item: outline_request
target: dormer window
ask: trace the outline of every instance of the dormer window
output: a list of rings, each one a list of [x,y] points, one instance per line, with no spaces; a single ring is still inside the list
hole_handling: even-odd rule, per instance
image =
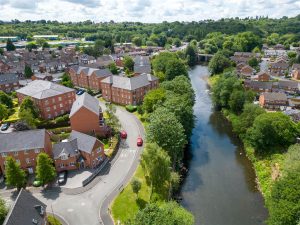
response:
[[[62,159],[60,160],[67,160],[68,159],[68,155],[64,154],[63,155],[62,154],[60,158]]]

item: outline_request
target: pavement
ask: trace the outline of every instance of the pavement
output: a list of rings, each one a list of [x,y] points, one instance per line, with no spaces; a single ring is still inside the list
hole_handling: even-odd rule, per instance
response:
[[[142,125],[138,119],[132,114],[128,112],[122,107],[117,107],[116,114],[120,121],[122,129],[126,130],[128,135],[127,139],[122,141],[117,154],[115,157],[91,183],[85,187],[83,187],[72,189],[66,189],[62,187],[56,187],[48,190],[34,189],[30,189],[34,196],[39,199],[47,205],[47,210],[57,215],[64,220],[64,224],[77,225],[97,225],[102,224],[109,225],[113,223],[109,213],[109,206],[112,201],[125,186],[133,175],[139,162],[140,157],[143,147],[137,147],[136,143],[138,135],[144,138],[144,130]],[[11,190],[7,190],[0,193],[5,199],[11,198]],[[104,103],[100,102],[102,109],[106,109]]]

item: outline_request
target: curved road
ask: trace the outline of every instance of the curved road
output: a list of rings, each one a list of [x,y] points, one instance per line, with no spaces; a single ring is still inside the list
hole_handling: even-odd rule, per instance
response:
[[[103,224],[107,225],[114,224],[108,212],[109,205],[114,198],[126,185],[134,173],[139,162],[141,151],[142,153],[142,148],[136,146],[136,141],[138,136],[142,136],[144,139],[144,130],[142,125],[138,119],[132,114],[128,112],[121,107],[117,107],[116,114],[120,121],[123,129],[127,131],[128,135],[127,139],[122,141],[117,155],[116,156],[109,167],[101,177],[100,181],[93,187],[85,192],[75,195],[68,195],[62,192],[56,191],[43,191],[33,194],[48,206],[48,210],[60,216],[70,225],[94,225]],[[103,103],[100,103],[102,109],[105,108]]]

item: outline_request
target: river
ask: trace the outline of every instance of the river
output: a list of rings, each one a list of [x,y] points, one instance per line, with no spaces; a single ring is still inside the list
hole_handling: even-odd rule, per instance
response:
[[[259,225],[264,224],[268,214],[264,206],[264,201],[260,193],[256,187],[254,171],[250,162],[246,156],[241,142],[232,132],[231,124],[225,119],[221,113],[214,110],[212,106],[212,102],[208,90],[207,82],[208,72],[207,67],[203,66],[196,66],[189,74],[196,96],[196,100],[194,108],[194,114],[196,117],[195,127],[190,142],[190,156],[188,162],[189,171],[181,189],[182,200],[181,204],[195,215],[196,225]]]

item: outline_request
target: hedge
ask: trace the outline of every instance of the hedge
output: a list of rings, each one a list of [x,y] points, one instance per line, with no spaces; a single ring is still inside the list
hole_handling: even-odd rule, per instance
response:
[[[125,107],[127,111],[131,112],[135,112],[137,110],[137,106],[130,105],[126,105],[126,107]]]

